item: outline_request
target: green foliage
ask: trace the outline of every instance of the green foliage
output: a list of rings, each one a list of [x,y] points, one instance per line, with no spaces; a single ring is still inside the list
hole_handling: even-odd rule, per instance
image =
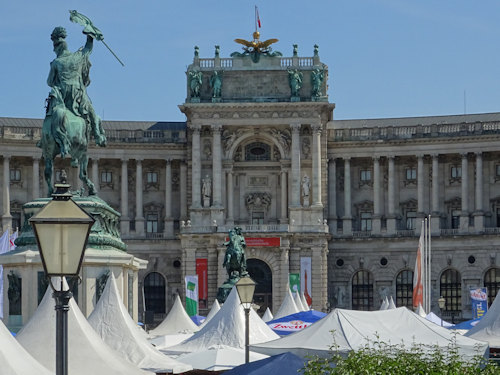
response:
[[[465,375],[480,374],[487,375],[500,374],[500,367],[486,360],[479,352],[472,358],[465,359],[461,357],[455,340],[452,340],[446,351],[437,346],[414,344],[410,349],[406,349],[401,345],[390,345],[377,339],[368,343],[359,350],[349,352],[347,355],[340,353],[335,345],[332,346],[333,355],[329,358],[314,357],[309,361],[304,369],[304,375],[400,375],[412,374],[425,375]]]

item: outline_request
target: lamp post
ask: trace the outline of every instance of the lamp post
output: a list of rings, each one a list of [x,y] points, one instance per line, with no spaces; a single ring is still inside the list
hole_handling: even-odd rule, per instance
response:
[[[243,305],[245,313],[245,363],[249,363],[249,316],[256,284],[249,276],[243,277],[235,284],[242,305]]]
[[[56,305],[56,375],[68,375],[68,318],[69,302],[72,297],[71,288],[64,290],[63,283],[63,277],[78,276],[80,271],[89,234],[95,220],[81,208],[71,199],[72,195],[68,191],[70,187],[63,178],[62,184],[55,184],[56,190],[52,199],[35,215],[29,219],[35,234],[45,274],[49,279]],[[59,289],[53,286],[51,278],[58,275],[61,279]]]
[[[438,304],[440,309],[441,321],[441,326],[443,326],[443,311],[445,307],[446,302],[445,298],[441,296],[438,300]]]

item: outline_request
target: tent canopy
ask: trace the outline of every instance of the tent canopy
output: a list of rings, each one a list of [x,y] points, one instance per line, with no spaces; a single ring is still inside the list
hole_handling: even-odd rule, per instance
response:
[[[151,337],[173,334],[182,333],[192,333],[198,331],[199,327],[192,321],[184,308],[180,299],[179,295],[176,295],[175,301],[170,311],[164,320],[154,329],[149,332]]]
[[[465,336],[478,340],[485,341],[489,343],[490,347],[495,348],[500,348],[500,302],[499,293],[496,297],[494,301],[486,313],[477,324],[468,331]]]
[[[302,311],[298,313],[293,314],[277,319],[267,322],[268,326],[276,333],[281,336],[288,335],[292,333],[297,332],[311,325],[326,316],[327,314],[319,311],[313,310],[308,310],[306,311]]]
[[[281,354],[264,359],[239,366],[231,370],[224,373],[226,375],[268,375],[272,374],[291,375],[303,374],[303,371],[299,371],[305,366],[305,361],[301,358],[289,352]]]
[[[298,332],[267,343],[251,345],[252,350],[266,354],[272,355],[289,351],[302,357],[315,354],[325,357],[329,356],[331,346],[335,344],[341,354],[346,354],[351,351],[359,349],[376,340],[391,344],[403,345],[407,349],[412,348],[415,344],[436,345],[446,350],[449,344],[455,339],[460,355],[467,357],[471,357],[477,354],[475,346],[477,345],[480,354],[484,354],[488,348],[487,343],[455,335],[449,330],[430,322],[405,308],[406,307],[380,311],[360,311],[336,309],[316,323]]]

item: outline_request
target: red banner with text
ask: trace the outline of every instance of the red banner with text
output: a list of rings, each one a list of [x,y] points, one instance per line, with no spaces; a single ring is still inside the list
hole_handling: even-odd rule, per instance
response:
[[[248,247],[280,247],[281,243],[281,238],[279,237],[257,238],[249,237],[245,237],[246,245]],[[226,241],[230,241],[228,237],[226,237]]]
[[[206,309],[208,300],[208,259],[204,258],[196,258],[196,274],[198,277],[198,290],[199,304],[199,308]]]

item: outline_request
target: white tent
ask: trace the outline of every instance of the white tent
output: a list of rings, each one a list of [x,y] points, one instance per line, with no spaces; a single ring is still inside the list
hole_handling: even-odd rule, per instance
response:
[[[173,372],[174,374],[192,370],[192,367],[184,364],[172,359],[160,352],[151,345],[146,338],[140,331],[123,304],[115,280],[114,275],[111,273],[108,279],[106,286],[100,299],[95,308],[87,320],[103,340],[107,344],[116,351],[123,357],[140,368],[156,372]]]
[[[460,355],[464,357],[471,357],[477,354],[484,354],[488,348],[487,343],[455,335],[449,330],[436,325],[403,307],[394,309],[379,311],[360,311],[336,309],[322,319],[301,331],[270,342],[252,345],[251,350],[265,354],[272,355],[283,353],[289,351],[301,357],[309,355],[329,356],[331,346],[335,343],[338,347],[339,352],[344,355],[353,350],[357,350],[374,341],[381,341],[387,344],[403,346],[409,349],[418,344],[437,346],[445,350],[454,339]],[[480,351],[476,351],[476,345]]]
[[[204,350],[186,354],[179,356],[178,360],[190,365],[195,369],[213,371],[228,370],[245,363],[245,350],[240,348],[235,348],[222,345],[220,346],[214,346]],[[266,358],[269,356],[262,354],[249,351],[249,361],[252,362]]]
[[[388,309],[395,309],[396,307],[396,305],[395,304],[392,296],[390,296],[389,302]]]
[[[68,372],[72,375],[104,374],[109,375],[134,375],[153,374],[142,370],[125,360],[117,353],[106,345],[89,324],[72,298],[69,303],[70,308],[68,312]],[[55,301],[52,297],[52,292],[49,287],[43,299],[32,317],[17,335],[16,337],[19,342],[33,357],[50,370],[55,371],[56,345],[55,339],[56,323]]]
[[[387,310],[387,309],[389,305],[389,301],[388,303],[387,295],[383,300],[379,310]]]
[[[220,309],[220,305],[217,299],[215,299],[209,312],[205,320],[199,327],[199,329],[204,326],[217,314]]]
[[[179,344],[186,340],[194,335],[194,333],[178,333],[176,334],[171,334],[159,336],[152,338],[148,339],[151,344],[157,349],[161,351],[168,348]]]
[[[494,301],[486,313],[477,324],[470,329],[465,335],[465,336],[479,340],[485,341],[489,343],[490,347],[495,348],[500,348],[500,302],[499,293],[496,297]]]
[[[151,337],[173,334],[182,333],[192,333],[198,331],[199,327],[194,323],[188,315],[184,308],[180,299],[179,295],[176,295],[175,302],[170,311],[164,320],[154,329],[149,332]]]
[[[414,312],[420,316],[425,318],[427,315],[421,304],[419,304],[416,311]]]
[[[448,322],[443,320],[443,319],[432,312],[431,312],[425,316],[426,319],[440,326],[447,327],[445,328],[452,327],[454,324]]]
[[[293,298],[297,308],[300,311],[298,312],[309,310],[304,307],[306,306],[303,306],[302,301],[298,292],[294,292],[293,294]]]
[[[307,302],[307,301],[303,292],[301,292],[301,297],[303,305],[306,309],[307,310],[311,309],[310,308],[310,307]]]
[[[263,316],[262,315],[262,320],[267,323],[268,322],[274,319],[272,314],[268,306],[267,308]]]
[[[274,316],[274,319],[276,319],[296,313],[300,312],[295,303],[289,288],[285,288],[288,290],[285,293],[285,297],[280,307]]]
[[[191,337],[180,344],[166,349],[165,352],[170,353],[187,353],[196,352],[207,349],[212,346],[224,345],[239,348],[244,348],[245,342],[245,320],[244,311],[237,293],[236,288],[233,288],[225,302],[218,313],[198,332]],[[257,314],[253,309],[250,309],[250,318],[249,322],[250,330],[250,343],[261,343],[279,338]]]
[[[24,375],[28,374],[47,375],[53,375],[54,373],[43,366],[24,349],[11,334],[9,330],[5,327],[4,323],[0,320],[0,373],[3,375]],[[52,360],[55,364],[55,355]]]

